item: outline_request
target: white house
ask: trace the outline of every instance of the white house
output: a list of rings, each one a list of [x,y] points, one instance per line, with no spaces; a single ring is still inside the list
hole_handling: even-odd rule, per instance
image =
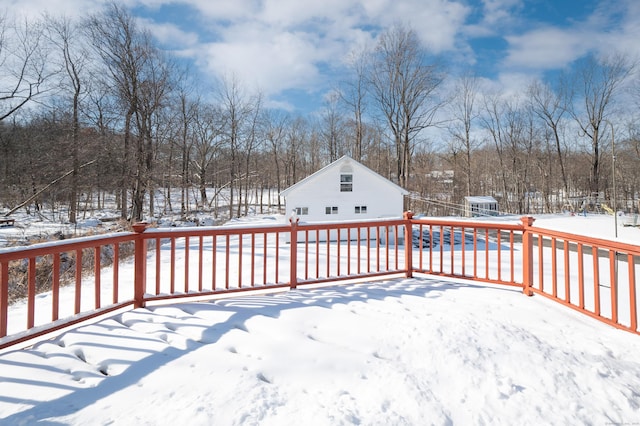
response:
[[[465,196],[465,217],[489,216],[493,216],[499,214],[498,202],[494,198],[490,196]]]
[[[378,174],[367,167],[347,156],[344,156],[281,192],[280,195],[284,197],[287,216],[295,212],[301,222],[340,221],[352,221],[367,219],[390,218],[401,218],[403,213],[404,197],[409,192]]]

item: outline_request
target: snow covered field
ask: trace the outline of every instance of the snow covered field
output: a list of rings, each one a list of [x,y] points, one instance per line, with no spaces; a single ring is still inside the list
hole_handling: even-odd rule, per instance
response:
[[[270,295],[246,295],[203,303],[189,303],[151,307],[128,312],[79,328],[25,350],[0,354],[0,424],[146,424],[150,425],[271,424],[351,425],[428,424],[632,424],[640,421],[640,337],[610,327],[541,297],[526,297],[517,289],[439,279],[411,278],[292,291]],[[614,237],[612,216],[553,216],[539,217],[534,225],[605,238]],[[618,240],[640,244],[640,229],[620,227]]]

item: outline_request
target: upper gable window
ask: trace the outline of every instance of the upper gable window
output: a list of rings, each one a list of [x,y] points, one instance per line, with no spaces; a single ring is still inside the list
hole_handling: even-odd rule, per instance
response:
[[[352,192],[353,190],[353,175],[350,173],[341,173],[340,178],[340,192]]]

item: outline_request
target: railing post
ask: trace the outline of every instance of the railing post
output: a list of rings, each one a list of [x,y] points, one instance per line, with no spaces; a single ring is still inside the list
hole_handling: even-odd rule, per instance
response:
[[[146,262],[147,246],[145,238],[142,235],[146,229],[148,224],[145,222],[139,222],[132,225],[132,227],[135,233],[134,262],[134,308],[140,308],[145,306],[144,296],[146,284]]]
[[[0,338],[5,337],[7,334],[8,329],[7,325],[8,317],[8,285],[9,281],[8,279],[9,273],[8,262],[0,262]]]
[[[405,221],[405,234],[404,238],[405,254],[405,276],[410,279],[413,275],[412,257],[412,250],[413,246],[412,239],[412,223],[411,221],[414,214],[410,211],[408,211],[403,213],[403,218]],[[396,244],[398,243],[396,240]]]
[[[290,265],[289,269],[290,275],[290,289],[295,289],[297,286],[297,236],[298,232],[297,230],[299,219],[294,212],[289,219],[291,227],[290,234]]]
[[[532,296],[534,294],[532,289],[533,281],[533,237],[530,228],[535,220],[533,217],[528,216],[520,218],[523,225],[523,234],[522,238],[523,248],[523,254],[522,258],[523,264],[522,271],[523,269],[523,293],[528,296]]]

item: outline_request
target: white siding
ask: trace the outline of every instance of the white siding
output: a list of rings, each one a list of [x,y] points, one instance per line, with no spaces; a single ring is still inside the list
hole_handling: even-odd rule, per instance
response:
[[[370,219],[388,217],[401,217],[403,213],[403,197],[406,191],[348,157],[343,157],[331,165],[284,191],[285,195],[285,204],[288,216],[295,208],[307,208],[308,215],[299,215],[300,220],[305,222]],[[349,173],[353,175],[352,192],[341,192],[341,174]],[[337,207],[338,214],[325,214],[326,207]],[[356,213],[356,207],[366,207],[366,213]]]

